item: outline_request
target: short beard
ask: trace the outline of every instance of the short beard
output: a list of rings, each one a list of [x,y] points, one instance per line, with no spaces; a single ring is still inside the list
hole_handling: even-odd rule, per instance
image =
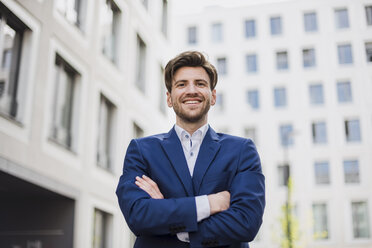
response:
[[[204,109],[197,115],[193,116],[187,115],[189,114],[182,112],[184,111],[180,111],[180,107],[176,105],[175,104],[173,108],[176,115],[185,122],[188,123],[196,123],[202,120],[206,116],[209,111],[211,105],[210,104],[210,100],[208,99],[206,99],[206,105]]]

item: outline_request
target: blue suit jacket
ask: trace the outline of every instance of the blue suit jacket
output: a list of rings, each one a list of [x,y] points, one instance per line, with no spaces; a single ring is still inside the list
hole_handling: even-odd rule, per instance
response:
[[[116,192],[120,207],[130,228],[137,237],[135,247],[142,248],[159,247],[163,248],[194,247],[248,247],[247,242],[252,241],[257,233],[261,224],[265,203],[265,186],[259,157],[255,147],[251,140],[224,134],[216,133],[213,129],[209,128],[201,145],[192,177],[191,177],[179,138],[173,128],[169,133],[132,140],[125,155],[123,174],[120,178]],[[195,196],[216,193],[227,189],[231,195],[231,200],[229,209],[214,215],[198,223],[196,211]],[[144,191],[135,185],[135,176],[147,175],[157,183],[165,199],[153,199]],[[189,232],[190,244],[178,241],[176,234],[180,232]]]

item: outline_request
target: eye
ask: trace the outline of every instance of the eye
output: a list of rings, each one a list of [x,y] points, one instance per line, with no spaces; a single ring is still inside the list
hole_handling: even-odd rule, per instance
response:
[[[206,83],[202,81],[198,81],[197,84],[197,86],[201,87],[205,87],[206,85]]]

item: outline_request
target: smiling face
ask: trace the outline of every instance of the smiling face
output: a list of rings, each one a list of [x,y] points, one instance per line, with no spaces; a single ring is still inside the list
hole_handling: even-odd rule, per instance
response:
[[[189,124],[196,124],[201,127],[203,125],[207,123],[207,114],[211,105],[214,105],[216,100],[216,91],[210,89],[210,80],[208,75],[202,67],[181,67],[175,72],[172,83],[172,88],[171,93],[167,92],[167,103],[169,107],[173,107],[176,114],[176,123],[182,127]]]

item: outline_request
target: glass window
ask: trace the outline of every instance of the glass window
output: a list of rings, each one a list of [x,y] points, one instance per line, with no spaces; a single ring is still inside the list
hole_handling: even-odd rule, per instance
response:
[[[282,24],[281,17],[271,17],[270,20],[271,35],[278,35],[282,34]]]
[[[365,47],[366,51],[367,62],[372,62],[372,42],[367,42],[369,43],[365,43]]]
[[[341,81],[337,83],[337,88],[338,102],[340,103],[351,102],[352,100],[352,94],[351,83],[347,81]]]
[[[1,65],[0,70],[0,112],[14,119],[18,118],[20,102],[19,95],[20,82],[18,80],[19,76],[20,64],[22,57],[22,48],[24,33],[29,30],[26,25],[15,16],[4,6],[0,2],[0,61]]]
[[[197,44],[197,27],[195,26],[190,26],[192,27],[188,27],[187,31],[188,35],[187,38],[188,36],[188,44]]]
[[[353,120],[345,120],[345,130],[346,140],[349,142],[361,141],[360,127],[359,120],[357,119]]]
[[[327,161],[324,161],[320,162],[316,162],[314,163],[315,175],[315,180],[316,184],[329,184],[330,182],[329,164]]]
[[[166,88],[163,77],[164,73],[164,69],[162,65],[160,65],[159,68],[159,84],[160,82],[159,89],[159,107],[160,111],[164,114],[166,114],[167,105],[166,104]]]
[[[282,88],[282,87],[280,88],[275,88],[274,91],[274,103],[275,107],[283,107],[287,105],[286,88]]]
[[[216,98],[216,102],[215,106],[220,110],[223,110],[224,106],[224,95],[221,93],[217,93]]]
[[[327,136],[326,123],[324,122],[317,122],[312,124],[312,129],[313,143],[320,144],[328,143],[327,142]]]
[[[136,78],[136,85],[140,91],[145,92],[146,82],[146,76],[145,78],[146,72],[146,55],[147,51],[146,45],[140,36],[137,33],[137,56],[136,61],[137,59]]]
[[[314,12],[310,12],[312,13],[305,13],[304,16],[304,28],[306,32],[312,32],[317,31],[318,27],[317,26],[317,14]]]
[[[293,126],[290,124],[285,124],[287,125],[282,125],[279,127],[280,135],[280,141],[282,146],[289,146],[294,144],[293,133]]]
[[[100,100],[99,115],[98,136],[97,159],[97,164],[102,168],[108,170],[112,170],[113,168],[111,152],[112,150],[112,137],[113,123],[114,105],[105,97],[102,94]]]
[[[77,79],[80,76],[75,69],[74,69],[58,55],[56,55],[55,66],[55,90],[53,108],[53,116],[51,137],[56,141],[61,144],[70,149],[72,148],[72,142],[73,137],[72,133],[73,129],[73,116],[74,118],[73,109],[74,111],[73,105],[78,103],[74,102],[74,98],[75,100]]]
[[[134,122],[133,123],[133,137],[136,138],[140,138],[144,136],[144,131],[139,125]]]
[[[288,64],[288,56],[286,51],[282,52],[277,52],[276,55],[276,65],[278,70],[284,70],[288,69],[289,65]]]
[[[344,177],[345,183],[358,183],[360,182],[359,173],[359,164],[358,160],[345,160],[343,161],[344,173]]]
[[[113,218],[111,214],[105,212],[97,209],[94,210],[93,231],[93,248],[101,248],[112,247],[112,218]]]
[[[367,25],[372,25],[372,6],[366,6],[365,9],[366,13],[366,17]]]
[[[245,23],[245,37],[248,38],[252,38],[256,36],[256,25],[255,20],[246,20]]]
[[[315,105],[321,105],[324,103],[323,86],[320,84],[309,85],[310,104]]]
[[[56,4],[58,10],[69,22],[78,27],[81,28],[81,18],[82,18],[81,14],[81,10],[82,0],[57,0]]]
[[[368,207],[367,202],[363,201],[359,201],[361,202],[352,202],[352,212],[353,232],[353,237],[356,238],[370,238],[370,227],[369,218]]]
[[[249,106],[253,109],[258,109],[259,107],[259,94],[258,90],[249,90],[247,93],[247,98]]]
[[[162,13],[161,26],[161,30],[164,35],[167,36],[168,32],[168,0],[163,0],[162,3]]]
[[[286,165],[279,165],[278,168],[278,185],[281,186],[287,186],[288,184],[288,179],[290,174],[290,170],[289,165],[285,164]]]
[[[315,54],[315,50],[312,48],[308,49],[303,49],[303,65],[305,68],[314,67],[316,65]]]
[[[256,128],[252,127],[248,127],[244,129],[244,133],[245,137],[250,139],[253,140],[256,145],[257,145],[257,139]]]
[[[227,73],[227,60],[224,56],[223,58],[217,58],[217,70],[219,75],[226,75]]]
[[[119,29],[120,11],[113,0],[106,0],[104,5],[101,9],[101,21],[100,25],[102,37],[102,50],[103,54],[109,58],[112,62],[117,63],[118,41],[119,33]]]
[[[336,26],[338,29],[347,28],[349,27],[349,25],[348,10],[346,9],[339,9],[335,10],[335,16]]]
[[[252,73],[257,72],[257,55],[255,54],[248,54],[250,55],[246,55],[246,69],[248,73]]]
[[[345,45],[338,45],[338,58],[339,64],[351,64],[353,63],[352,50],[350,43]]]
[[[212,42],[216,43],[224,41],[223,40],[223,27],[221,23],[216,23],[212,24],[211,28],[212,34],[211,32]]]
[[[314,239],[327,239],[329,238],[328,219],[327,208],[327,204],[323,203],[315,203],[317,204],[313,204],[313,208],[314,232]]]

